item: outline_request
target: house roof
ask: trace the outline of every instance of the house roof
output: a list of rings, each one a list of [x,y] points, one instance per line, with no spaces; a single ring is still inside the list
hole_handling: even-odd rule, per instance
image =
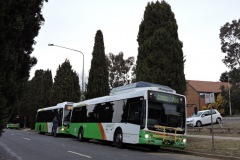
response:
[[[228,85],[228,82],[219,82],[203,81],[191,80],[187,80],[187,83],[195,89],[196,91],[201,92],[205,92],[209,93],[211,92],[216,93],[220,93],[221,91],[220,87],[223,86],[225,86],[227,89]]]

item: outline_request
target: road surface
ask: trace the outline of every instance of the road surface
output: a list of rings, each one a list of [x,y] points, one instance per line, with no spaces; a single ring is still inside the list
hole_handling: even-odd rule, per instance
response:
[[[133,146],[128,146],[124,149],[120,149],[110,145],[105,145],[99,142],[94,141],[86,142],[79,142],[76,138],[70,137],[59,137],[55,138],[51,136],[47,135],[40,135],[33,131],[16,130],[6,129],[4,133],[0,139],[0,160],[60,160],[64,159],[69,160],[123,160],[127,159],[130,160],[157,160],[161,159],[168,160],[201,160],[203,159],[210,160],[212,159],[194,156],[177,153],[161,150],[157,152],[152,152],[144,148]]]

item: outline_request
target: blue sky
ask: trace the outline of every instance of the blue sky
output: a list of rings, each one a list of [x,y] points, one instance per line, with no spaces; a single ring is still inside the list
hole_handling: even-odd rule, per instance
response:
[[[110,53],[117,54],[122,51],[126,58],[130,56],[137,58],[138,50],[137,36],[139,28],[147,3],[152,1],[144,0],[61,0],[52,0],[47,3],[45,3],[42,12],[45,19],[45,22],[40,31],[38,37],[35,38],[36,42],[35,49],[32,55],[38,59],[37,65],[32,68],[30,78],[34,77],[34,72],[38,69],[51,69],[54,78],[58,66],[63,63],[66,58],[69,59],[74,70],[82,77],[82,64],[83,58],[80,53],[56,47],[49,47],[48,44],[50,43],[78,50],[84,53],[85,59],[84,76],[86,82],[89,72],[96,31],[100,29],[103,33],[105,49],[106,54]],[[186,60],[184,72],[187,80],[219,81],[220,74],[229,69],[221,62],[225,55],[221,51],[220,39],[219,38],[220,29],[226,22],[230,22],[235,19],[239,19],[240,12],[239,8],[240,4],[240,0],[166,0],[171,6],[178,24],[178,32],[179,38],[183,43],[183,52]]]

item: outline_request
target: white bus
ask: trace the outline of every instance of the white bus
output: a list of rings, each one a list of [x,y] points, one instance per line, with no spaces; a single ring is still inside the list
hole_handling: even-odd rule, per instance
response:
[[[114,88],[111,92],[110,96],[106,96],[98,98],[92,99],[77,103],[74,103],[70,125],[70,134],[79,138],[80,141],[84,141],[90,139],[96,139],[114,143],[117,147],[121,148],[125,143],[134,144],[146,145],[153,150],[157,150],[162,146],[182,148],[186,148],[186,99],[184,95],[177,94],[174,90],[166,86],[143,82],[138,82],[126,86]]]
[[[35,130],[36,131],[40,134],[47,133],[49,133],[55,136],[56,136],[59,134],[69,134],[69,125],[73,103],[71,102],[62,102],[64,103],[60,103],[55,106],[39,109],[38,109],[36,117]]]

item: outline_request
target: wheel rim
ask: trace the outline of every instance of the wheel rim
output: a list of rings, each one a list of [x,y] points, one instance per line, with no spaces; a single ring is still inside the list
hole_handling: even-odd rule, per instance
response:
[[[201,126],[201,122],[198,121],[197,123],[197,127],[200,127]]]

